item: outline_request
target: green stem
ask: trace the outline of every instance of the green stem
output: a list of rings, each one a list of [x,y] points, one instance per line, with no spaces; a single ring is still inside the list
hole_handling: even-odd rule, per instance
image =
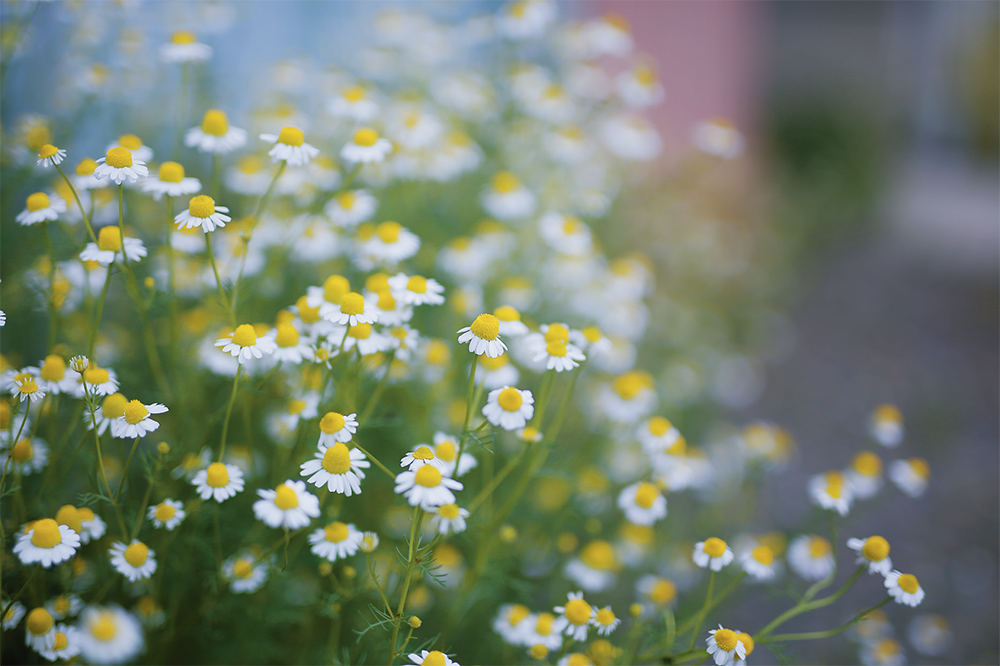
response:
[[[371,454],[358,444],[357,441],[350,442],[369,459],[374,463],[390,477],[388,478],[395,480],[395,475],[383,464],[379,461]]]
[[[109,264],[104,285],[96,307],[93,325],[90,333],[87,356],[92,358],[94,350],[107,294],[111,281],[112,273],[114,262]]]
[[[122,515],[120,507],[111,489],[106,475],[106,471],[103,458],[96,420],[96,406],[93,402],[86,381],[84,381],[85,398],[89,407],[91,418],[91,424],[94,435],[96,450],[101,476],[105,486],[109,500],[114,507],[123,539],[128,537],[128,531],[125,526],[125,522]]]
[[[116,498],[116,502],[121,503],[121,497],[126,481],[127,473],[132,459],[137,449],[138,442],[141,437],[135,437],[132,447],[124,468],[122,472]]]
[[[699,633],[712,600],[716,573],[713,569],[710,573],[706,596],[703,606],[698,615],[698,619],[696,623],[689,642],[688,650],[692,650]]]
[[[764,644],[799,640],[815,640],[830,637],[839,634],[860,621],[870,613],[876,610],[892,600],[892,596],[888,596],[881,602],[873,607],[859,613],[853,618],[845,624],[830,630],[822,631],[795,633],[773,635],[765,637],[760,641]]]
[[[396,656],[396,647],[401,618],[407,598],[412,574],[416,561],[416,540],[420,534],[420,528],[425,514],[417,505],[411,519],[411,525],[408,560],[400,600],[394,619],[394,626],[390,641],[390,648],[386,666],[391,666]]]
[[[240,363],[234,379],[233,387],[230,399],[227,408],[223,425],[221,439],[219,456],[218,461],[222,462],[225,450],[229,421],[237,393],[239,380],[242,372],[242,363]]]
[[[374,410],[376,404],[387,384],[391,370],[391,366],[395,356],[396,350],[392,350],[387,360],[385,372],[379,383],[369,398],[358,420],[359,424],[365,424]]]
[[[24,416],[16,436],[11,441],[11,448],[20,440],[20,436],[25,426],[30,410],[30,401],[28,406],[26,406]],[[8,455],[8,456],[3,469],[2,475],[0,475],[0,490],[2,490],[9,466],[13,459],[13,455]],[[5,617],[5,614],[0,616],[0,618]]]
[[[133,529],[131,540],[136,540],[147,509],[156,480],[156,478],[161,468],[163,460],[163,455],[161,454],[158,459],[145,494],[143,500],[142,505],[136,519]]]
[[[211,264],[216,281],[221,305],[229,312],[231,324],[235,327],[236,323],[235,315],[226,296],[217,267],[211,242],[211,234],[209,232],[205,237],[207,253]]]
[[[393,611],[379,580],[373,566],[370,554],[366,552],[365,557],[370,576],[382,600],[388,614],[392,615]]]
[[[545,375],[542,386],[539,393],[539,399],[536,403],[536,407],[532,421],[531,421],[540,432],[544,416],[556,373],[554,370],[548,370]]]
[[[780,615],[753,636],[755,641],[767,636],[772,631],[788,620],[800,614],[830,605],[838,599],[851,587],[865,569],[865,565],[860,565],[842,587],[827,597],[821,599],[809,601],[805,600],[801,601],[795,606]]]
[[[49,293],[49,337],[48,348],[50,352],[54,348],[57,336],[57,311],[55,287],[57,266],[54,252],[51,241],[49,229],[49,224],[47,221],[43,223],[43,233],[50,264],[49,279],[49,284],[50,288]]]
[[[460,439],[460,444],[458,456],[455,461],[460,461],[464,450],[470,423],[473,411],[473,404],[475,392],[475,378],[479,357],[478,355],[474,355],[471,367],[470,376],[467,394],[467,408],[465,418],[463,424],[463,430]]]
[[[244,245],[240,268],[234,288],[230,305],[234,322],[236,318],[236,312],[238,301],[238,294],[244,271],[246,259],[248,252],[248,246],[261,216],[267,205],[278,180],[286,167],[287,162],[282,161],[276,171],[268,188],[259,203],[250,228],[249,235],[245,240]]]
[[[4,608],[2,614],[0,614],[0,618],[6,618],[8,613],[14,604],[22,595],[34,577],[35,574],[42,565],[36,564],[32,569],[31,573],[23,585],[18,591],[10,600]]]
[[[97,244],[98,240],[93,229],[88,215],[82,204],[76,191],[71,182],[62,170],[59,165],[54,165],[66,183],[72,193],[79,208],[89,234],[93,242]]]
[[[746,572],[742,572],[733,580],[718,594],[713,597],[706,612],[710,612],[738,586],[745,579],[748,574]],[[693,616],[677,627],[677,632],[683,634],[691,627],[697,616]]]

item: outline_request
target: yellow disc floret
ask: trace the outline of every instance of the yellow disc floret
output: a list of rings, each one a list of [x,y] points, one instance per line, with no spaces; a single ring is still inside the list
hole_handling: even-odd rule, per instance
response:
[[[223,111],[216,109],[210,109],[204,114],[201,126],[202,131],[206,134],[214,136],[223,136],[228,132],[229,126],[228,116]]]
[[[349,530],[347,525],[342,522],[336,521],[329,524],[324,528],[325,538],[328,542],[339,543],[347,539],[349,535]]]
[[[727,629],[718,629],[714,635],[715,641],[718,647],[724,651],[729,652],[734,650],[737,646],[737,635],[733,630]]]
[[[106,369],[98,367],[94,365],[85,370],[83,374],[84,379],[88,384],[99,385],[106,383],[110,381],[110,373]]]
[[[360,128],[354,133],[353,141],[355,145],[367,147],[372,146],[378,141],[379,137],[378,133],[374,130],[370,128]]]
[[[24,463],[30,461],[34,456],[34,450],[30,439],[24,438],[17,442],[13,448],[10,456],[16,461],[20,463]]]
[[[89,628],[92,635],[99,640],[106,642],[112,640],[117,633],[117,627],[114,620],[114,616],[108,612],[102,612],[97,619],[89,624]]]
[[[305,296],[301,296],[296,302],[296,306],[298,310],[299,316],[303,323],[313,323],[318,322],[321,318],[319,314],[320,305],[313,308],[308,305],[308,298]]]
[[[508,412],[514,412],[519,410],[524,402],[521,393],[516,388],[508,387],[501,391],[497,399],[497,401],[501,408]]]
[[[159,173],[159,180],[163,182],[178,183],[185,177],[185,171],[183,166],[176,162],[169,161],[164,163],[160,166]]]
[[[36,636],[41,636],[47,634],[54,627],[54,621],[51,615],[45,608],[40,607],[32,610],[28,615],[26,621],[26,625],[29,632]]]
[[[134,425],[138,423],[147,417],[149,413],[148,409],[139,400],[131,400],[124,409],[124,416],[127,423]]]
[[[578,626],[587,624],[591,618],[592,612],[592,606],[582,599],[571,599],[565,605],[565,616],[571,623]]]
[[[809,548],[810,556],[816,559],[827,556],[831,553],[831,544],[827,539],[820,537],[812,537],[809,542]]]
[[[588,544],[583,550],[580,555],[580,559],[588,566],[595,569],[604,571],[614,569],[617,565],[613,548],[607,541],[601,540],[597,540]]]
[[[52,519],[45,518],[35,522],[31,542],[35,547],[50,549],[61,543],[62,539],[58,524]]]
[[[166,522],[172,519],[176,513],[176,509],[172,506],[166,503],[162,503],[156,506],[155,517],[162,522]]]
[[[561,340],[550,340],[546,346],[546,353],[551,356],[561,358],[566,356],[568,352],[567,351],[566,343]]]
[[[428,653],[421,663],[421,666],[445,666],[446,662],[444,654],[436,650],[428,652]]]
[[[116,226],[106,226],[100,229],[98,237],[98,248],[102,251],[118,252],[122,250],[123,239],[120,228]]]
[[[347,473],[350,469],[351,464],[349,448],[343,443],[337,442],[326,450],[323,457],[322,464],[323,469],[331,474],[338,475]]]
[[[478,338],[489,341],[495,340],[499,335],[499,320],[495,315],[485,313],[478,315],[471,325],[470,330]]]
[[[249,347],[255,345],[257,341],[257,334],[253,326],[249,324],[243,324],[237,327],[232,337],[232,342],[241,347]]]
[[[37,192],[28,196],[26,202],[27,211],[34,212],[45,209],[50,207],[50,200],[47,194],[43,192]]]
[[[392,244],[398,242],[402,227],[399,223],[392,221],[385,221],[377,226],[376,233],[382,242],[388,244]]]
[[[755,644],[752,637],[748,634],[744,632],[740,632],[736,634],[737,640],[743,643],[745,650],[745,656],[749,657],[754,650]]]
[[[326,434],[334,434],[342,430],[346,424],[346,420],[344,416],[339,413],[333,412],[328,412],[322,417],[320,424],[321,431]]]
[[[325,280],[323,288],[324,290],[324,300],[331,303],[339,305],[344,296],[351,291],[349,282],[345,277],[338,275],[332,275]]]
[[[875,562],[882,561],[889,555],[890,547],[886,539],[880,536],[872,536],[867,539],[864,544],[862,550],[863,555],[869,560]]]
[[[125,168],[133,166],[133,160],[132,153],[125,147],[118,146],[108,150],[106,154],[106,164],[115,168]]]
[[[410,277],[407,284],[407,289],[412,292],[422,294],[427,292],[427,279],[419,275]]]
[[[506,194],[514,191],[520,188],[521,184],[518,178],[512,173],[508,171],[501,171],[496,174],[492,181],[493,189],[499,193]]]
[[[768,566],[772,564],[774,559],[774,554],[771,548],[765,545],[756,546],[752,551],[752,556],[754,560],[763,565]]]
[[[460,514],[459,508],[457,504],[448,504],[439,507],[437,511],[440,517],[450,520],[457,518]]]
[[[136,134],[126,134],[119,137],[118,142],[119,145],[131,151],[135,151],[142,147],[143,143],[141,139]]]
[[[861,451],[854,459],[852,463],[853,469],[864,476],[875,476],[881,473],[882,469],[882,463],[880,457],[875,453],[868,451]]]
[[[57,524],[64,525],[69,527],[79,534],[82,530],[82,517],[76,508],[72,505],[63,505],[57,512],[55,518]]]
[[[55,636],[53,651],[57,652],[66,649],[68,646],[68,640],[65,634],[61,632],[57,632]]]
[[[728,544],[723,540],[715,537],[711,537],[706,539],[703,547],[706,554],[713,558],[723,557]]]
[[[363,296],[356,292],[350,292],[343,296],[340,304],[341,312],[346,315],[356,315],[363,314],[365,310],[365,301]]]
[[[520,321],[521,317],[519,312],[511,306],[505,305],[497,308],[493,314],[501,321],[509,322],[512,321]]]
[[[294,490],[286,484],[280,484],[276,489],[276,493],[274,501],[276,506],[282,510],[287,510],[295,508],[299,505],[298,497]]]
[[[288,323],[282,323],[277,326],[276,342],[279,347],[286,348],[293,347],[297,345],[299,341],[299,334],[295,327]]]
[[[420,445],[411,455],[414,459],[423,461],[432,460],[435,456],[434,452],[426,445]]]
[[[207,218],[214,214],[216,210],[214,201],[212,197],[205,195],[199,195],[192,198],[189,203],[189,213],[192,217],[201,218]]]
[[[415,483],[421,486],[429,488],[437,487],[441,484],[442,476],[439,470],[432,465],[424,465],[418,469],[415,475]]]
[[[635,499],[636,504],[643,508],[649,509],[660,495],[659,489],[653,483],[643,482],[639,486],[636,492]]]
[[[233,569],[233,575],[238,578],[245,579],[251,575],[253,570],[253,562],[245,558],[240,558],[235,563]]]
[[[176,44],[192,44],[197,42],[196,37],[193,32],[184,30],[173,32],[171,39],[171,43]]]
[[[919,588],[919,583],[916,577],[911,574],[903,574],[899,576],[897,583],[900,588],[906,593],[913,594],[917,592]]]
[[[656,581],[649,594],[651,600],[658,604],[667,604],[673,602],[676,597],[676,585],[670,580],[661,578]]]
[[[304,141],[304,136],[302,131],[294,127],[283,127],[279,133],[278,142],[290,146],[301,146]]]
[[[60,356],[52,354],[46,357],[40,370],[40,375],[43,380],[57,382],[65,378],[66,366],[65,360]]]
[[[51,144],[43,145],[38,154],[40,159],[44,159],[52,157],[56,155],[58,151],[57,147]]]
[[[105,398],[102,405],[102,411],[105,418],[112,419],[116,419],[124,415],[128,400],[122,393],[114,393]]]
[[[669,420],[663,417],[657,416],[650,419],[648,428],[651,434],[657,437],[661,437],[667,433],[672,426]]]
[[[75,169],[75,173],[80,176],[92,175],[98,166],[97,162],[91,158],[87,157],[81,160]]]
[[[229,473],[227,467],[221,463],[217,462],[209,465],[207,469],[206,481],[209,486],[213,488],[219,488],[227,486],[230,481]]]
[[[128,546],[124,554],[124,558],[128,564],[134,567],[139,567],[146,563],[148,556],[149,548],[141,542],[135,542]]]

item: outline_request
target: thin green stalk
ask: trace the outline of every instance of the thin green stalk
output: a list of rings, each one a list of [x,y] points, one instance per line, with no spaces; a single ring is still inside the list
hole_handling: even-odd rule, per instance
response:
[[[75,189],[70,181],[59,165],[54,165],[66,183],[72,193],[79,208],[87,229],[92,241],[97,244],[98,240],[92,227],[89,216],[83,206]]]
[[[710,574],[705,601],[702,608],[699,612],[697,621],[688,646],[688,650],[692,650],[708,611],[709,605],[711,604],[716,572],[713,569]]]
[[[734,590],[735,590],[748,574],[746,572],[742,572],[733,580],[718,594],[713,597],[706,612],[710,612],[724,599]],[[697,616],[693,616],[689,618],[676,629],[678,633],[683,634],[691,627]]]
[[[30,410],[30,402],[28,407],[26,405],[24,416],[16,436],[11,441],[12,448],[16,443],[20,441],[20,436],[25,426]],[[13,459],[13,455],[8,455],[2,473],[0,476],[0,490],[2,490],[9,466]],[[0,617],[5,617],[5,615],[0,615]]]
[[[399,604],[394,617],[394,625],[390,641],[390,648],[386,666],[391,666],[396,656],[396,647],[401,618],[407,598],[412,574],[416,561],[416,540],[420,534],[420,528],[425,514],[419,507],[414,507],[414,512],[411,521],[411,526],[407,566],[403,581],[403,586]]]
[[[892,597],[888,596],[881,602],[873,607],[859,613],[849,621],[843,625],[829,630],[821,631],[794,633],[774,635],[763,637],[760,643],[764,644],[800,640],[815,640],[830,637],[839,634],[860,621],[869,614],[891,601]]]
[[[35,574],[42,565],[36,564],[32,569],[31,573],[23,585],[18,591],[10,600],[4,608],[2,614],[0,614],[0,618],[6,618],[8,613],[14,604],[21,596],[33,579]]]
[[[460,444],[458,454],[456,461],[460,461],[465,448],[470,423],[473,411],[473,404],[475,393],[475,377],[478,363],[479,355],[473,355],[473,359],[470,372],[470,376],[467,394],[467,408],[465,418],[463,424],[463,430],[460,439]]]
[[[373,566],[370,554],[365,551],[365,558],[370,576],[382,600],[388,614],[392,615],[393,611],[379,580]]]
[[[235,314],[230,306],[229,301],[225,293],[217,267],[211,242],[211,234],[205,234],[206,247],[207,251],[216,281],[221,304],[230,315],[231,324],[235,327]]]
[[[90,394],[87,383],[84,383],[85,398],[88,404],[90,410],[92,430],[94,434],[95,444],[101,477],[104,483],[108,498],[114,507],[123,539],[128,537],[128,531],[125,526],[125,522],[122,515],[120,507],[111,489],[107,478],[105,469],[96,419],[96,407]]]
[[[49,278],[49,334],[48,349],[50,352],[54,348],[57,336],[57,311],[55,287],[57,266],[54,252],[51,241],[49,229],[49,224],[47,221],[43,223],[43,234],[50,265]]]
[[[392,479],[395,480],[395,475],[383,464],[379,461],[371,454],[359,445],[357,441],[352,441],[353,446],[363,453],[367,458],[373,462]]]
[[[788,620],[800,614],[830,605],[838,599],[851,587],[865,569],[865,565],[860,565],[842,587],[827,597],[821,599],[809,601],[803,600],[787,611],[780,615],[753,636],[755,641],[767,636],[769,633]]]
[[[379,398],[387,385],[396,350],[393,350],[388,357],[386,364],[386,369],[383,376],[369,398],[358,420],[359,424],[365,424],[373,412]]]
[[[258,204],[250,229],[249,234],[244,243],[244,250],[238,275],[233,291],[231,302],[231,307],[234,321],[235,320],[238,301],[238,294],[244,271],[246,259],[248,251],[248,245],[251,239],[262,214],[270,198],[278,180],[286,167],[287,162],[283,160],[277,169],[267,190]]]
[[[553,369],[546,372],[536,405],[532,422],[539,431],[541,431],[541,427],[544,416],[556,373]]]
[[[104,305],[111,280],[114,263],[113,260],[109,265],[104,285],[96,307],[93,325],[91,329],[88,344],[87,356],[92,358],[94,350],[102,316]]]
[[[234,404],[238,389],[238,385],[242,370],[242,363],[240,363],[236,374],[234,380],[231,396],[226,411],[221,438],[220,449],[218,461],[222,462],[225,450],[228,427],[232,409]]]
[[[158,458],[145,494],[133,528],[131,540],[136,540],[147,509],[158,474],[161,468],[164,456],[161,452]]]
[[[167,216],[167,231],[165,244],[167,249],[168,267],[168,297],[170,313],[169,343],[170,351],[170,359],[174,368],[179,367],[178,361],[179,353],[179,318],[175,279],[175,255],[172,243],[173,223],[173,207],[172,198],[168,194],[165,198],[165,205]]]
[[[116,497],[116,502],[121,503],[121,497],[126,481],[127,473],[132,459],[137,449],[138,442],[141,437],[135,437],[132,447],[124,468],[122,472]]]

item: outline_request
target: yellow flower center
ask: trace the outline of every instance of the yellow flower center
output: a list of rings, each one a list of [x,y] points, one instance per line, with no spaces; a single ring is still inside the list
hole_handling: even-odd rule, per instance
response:
[[[924,459],[918,458],[914,458],[909,461],[912,469],[920,478],[925,479],[929,478],[930,471],[928,463]]]
[[[133,161],[132,154],[126,147],[114,147],[107,151],[106,156],[106,164],[115,168],[124,168],[133,166]]]
[[[402,227],[399,223],[391,221],[386,221],[377,226],[376,233],[382,241],[387,244],[391,244],[398,241]]]
[[[211,196],[203,195],[199,195],[190,199],[189,208],[189,213],[192,217],[201,218],[207,218],[214,214],[216,210],[214,201]]]
[[[827,493],[831,498],[838,499],[842,497],[844,488],[845,481],[843,475],[838,472],[830,472],[825,475],[827,486]]]
[[[580,232],[582,227],[582,223],[578,218],[570,216],[565,216],[562,229],[564,234],[569,235]]]
[[[88,157],[81,160],[75,169],[75,173],[80,176],[92,175],[98,165],[96,161]]]
[[[437,487],[441,484],[442,476],[439,470],[432,465],[425,465],[416,471],[415,480],[416,484],[424,487],[431,488]]]
[[[253,565],[251,560],[244,558],[240,558],[235,562],[233,569],[233,573],[235,577],[243,579],[249,578],[252,573]]]
[[[278,346],[284,348],[293,347],[297,345],[299,340],[299,333],[291,324],[285,323],[277,325],[277,331],[276,342]]]
[[[42,146],[39,152],[39,158],[44,159],[52,157],[56,155],[58,151],[57,147],[51,144],[46,144]]]
[[[426,351],[426,359],[429,364],[434,365],[441,365],[447,363],[450,358],[450,350],[446,344],[439,340],[432,340],[427,344]]]
[[[584,625],[589,621],[592,614],[592,608],[587,602],[582,599],[574,599],[568,601],[565,605],[565,616],[573,625]]]
[[[306,405],[305,401],[295,399],[289,400],[288,411],[289,415],[298,415],[305,409]]]
[[[131,151],[135,151],[142,147],[143,143],[139,137],[133,134],[127,134],[119,137],[118,142],[119,145]]]
[[[178,183],[185,177],[184,167],[180,164],[176,162],[169,161],[163,163],[159,170],[159,180],[163,182]]]
[[[613,547],[606,541],[598,540],[590,543],[584,548],[580,555],[580,559],[588,566],[594,569],[605,571],[616,568],[616,562]]]
[[[347,525],[342,522],[332,522],[324,528],[325,534],[325,538],[328,542],[339,543],[347,539],[349,535],[349,530]]]
[[[41,378],[47,381],[60,381],[65,377],[66,367],[65,361],[61,356],[55,355],[50,355],[45,358],[40,371]]]
[[[341,312],[346,315],[356,315],[363,314],[365,310],[365,302],[364,297],[360,294],[355,292],[351,292],[343,296],[340,304]]]
[[[624,400],[631,400],[637,396],[642,390],[652,388],[653,382],[651,375],[642,371],[631,371],[621,375],[614,380],[613,387],[617,394]]]
[[[885,538],[878,536],[872,536],[866,540],[862,549],[863,555],[869,560],[875,562],[884,560],[888,555],[890,551],[890,546]]]
[[[79,516],[83,522],[93,521],[95,519],[95,515],[91,509],[84,507],[78,509]]]
[[[348,191],[337,195],[338,202],[344,210],[351,210],[355,204],[356,198],[354,191]]]
[[[497,400],[502,409],[508,412],[514,412],[519,410],[524,402],[521,393],[515,388],[509,387],[500,392]]]
[[[304,136],[302,131],[294,127],[283,127],[279,133],[278,142],[290,146],[301,146],[304,141]]]
[[[774,559],[774,554],[771,548],[765,545],[761,545],[754,548],[752,552],[752,556],[754,560],[763,565],[768,566],[772,564]]]
[[[296,302],[296,306],[298,310],[299,316],[303,323],[314,323],[320,320],[319,311],[319,306],[313,308],[309,307],[306,296],[301,296]]]
[[[727,544],[724,540],[714,537],[710,537],[704,543],[704,552],[713,558],[722,557],[727,549]]]
[[[569,343],[569,331],[567,327],[561,324],[556,323],[550,325],[544,335],[545,342],[558,341],[565,343]]]
[[[158,604],[152,597],[144,596],[139,599],[136,603],[136,607],[141,615],[148,617],[158,610]]]
[[[177,510],[172,506],[166,503],[162,503],[156,506],[155,515],[158,520],[162,522],[167,522],[175,516]]]
[[[229,473],[227,467],[221,463],[217,462],[209,465],[207,469],[206,481],[209,486],[213,488],[219,488],[227,486],[230,481]]]
[[[36,150],[40,150],[44,144],[50,143],[51,139],[51,134],[48,128],[44,125],[34,125],[29,127],[25,134],[25,142],[30,149]]]
[[[916,577],[911,574],[902,574],[898,579],[898,586],[904,591],[910,594],[913,594],[917,592],[919,588],[919,583]]]
[[[561,340],[552,340],[547,343],[546,347],[546,351],[548,355],[556,357],[565,357],[567,353],[566,343]]]
[[[139,541],[128,546],[124,554],[124,558],[128,564],[134,567],[140,567],[145,563],[148,557],[149,547]]]
[[[493,314],[498,320],[507,322],[514,321],[520,321],[521,317],[519,312],[515,308],[505,305],[497,308]]]
[[[855,471],[865,476],[876,476],[882,471],[882,463],[880,457],[875,453],[868,451],[863,451],[854,458],[852,465]]]
[[[102,251],[120,252],[123,242],[120,228],[116,226],[106,226],[100,229],[98,237],[98,248]]]
[[[232,337],[232,342],[241,347],[249,347],[255,345],[257,341],[257,335],[253,326],[249,324],[243,324],[237,327]]]
[[[58,524],[52,519],[45,518],[35,522],[33,529],[33,534],[31,540],[32,544],[40,548],[50,549],[61,543],[62,539]]]
[[[84,371],[84,379],[88,384],[99,385],[106,383],[110,381],[110,375],[108,370],[94,366],[90,367]]]
[[[643,508],[649,509],[660,495],[659,489],[652,483],[645,482],[640,484],[635,497],[635,501],[637,505]]]
[[[114,419],[118,418],[124,415],[128,401],[126,397],[120,393],[115,393],[106,397],[102,404],[102,411],[105,418]]]
[[[331,447],[327,448],[323,458],[322,465],[324,470],[331,474],[338,475],[345,474],[350,470],[351,462],[349,449],[344,443],[338,442]]]
[[[275,505],[282,510],[287,510],[295,508],[299,505],[298,497],[293,489],[285,484],[281,484],[276,488]]]
[[[433,451],[426,445],[420,445],[411,455],[414,459],[421,460],[432,460],[435,455]]]
[[[436,454],[438,458],[446,462],[452,462],[456,457],[456,450],[452,441],[448,440],[444,440],[440,444],[436,446]]]
[[[508,171],[501,171],[495,175],[492,181],[492,186],[495,191],[502,194],[506,194],[514,191],[520,188],[521,184],[518,178],[512,173]]]
[[[902,417],[900,411],[896,406],[889,404],[882,404],[876,410],[875,415],[876,421],[886,421],[898,424],[902,422]]]
[[[436,650],[428,652],[428,654],[421,663],[422,666],[445,666],[446,663],[445,656],[442,652]]]
[[[50,200],[47,194],[43,192],[37,192],[27,196],[26,205],[28,211],[33,212],[49,208],[50,204]]]
[[[603,336],[601,332],[598,328],[594,326],[583,328],[582,332],[586,338],[590,343],[594,343],[600,340]]]
[[[481,356],[480,359],[479,364],[487,370],[494,371],[509,364],[509,360],[506,354],[502,354],[494,358],[491,358],[487,356]]]
[[[371,325],[367,323],[358,323],[357,325],[349,327],[348,335],[353,338],[361,340],[368,339],[371,335]]]
[[[672,581],[665,579],[658,579],[650,592],[650,599],[658,604],[666,604],[672,602],[676,596],[676,586]]]
[[[64,525],[69,527],[79,534],[82,530],[82,517],[76,508],[71,505],[63,505],[58,511],[55,517],[57,524]]]
[[[596,614],[595,618],[598,623],[607,626],[613,624],[616,618],[612,610],[608,608],[598,610]]]
[[[672,425],[668,419],[657,416],[650,419],[649,426],[649,432],[656,437],[660,437],[667,433],[672,426]]]
[[[90,624],[90,631],[93,636],[101,641],[109,641],[113,639],[117,633],[117,628],[114,620],[114,616],[110,613],[106,612],[100,614],[98,619]]]
[[[228,117],[223,111],[215,109],[210,109],[204,114],[201,128],[204,133],[213,136],[223,136],[228,132],[229,124]]]
[[[342,94],[343,98],[351,102],[357,102],[366,98],[366,90],[361,86],[353,85],[343,89]]]
[[[552,630],[552,625],[555,619],[553,615],[544,611],[538,615],[535,629],[537,634],[544,636],[550,635]]]
[[[489,341],[497,339],[499,335],[499,319],[493,315],[484,313],[476,317],[470,328],[472,333],[478,338]]]
[[[508,617],[508,622],[512,627],[517,625],[526,617],[530,614],[530,610],[528,607],[521,604],[516,604],[510,609]],[[445,507],[441,507],[442,510]]]
[[[54,621],[51,615],[46,609],[40,607],[32,610],[28,615],[26,622],[27,628],[30,633],[36,636],[41,636],[48,633],[54,625]]]
[[[409,278],[407,285],[407,289],[412,292],[422,294],[427,292],[427,280],[421,276],[413,276]]]
[[[811,537],[809,544],[809,548],[810,556],[817,559],[829,555],[831,551],[831,547],[830,543],[827,539],[820,537]]]
[[[65,634],[61,632],[57,632],[55,637],[54,646],[54,651],[59,651],[64,650],[68,646],[68,642],[67,638]]]
[[[191,44],[196,43],[196,37],[192,31],[175,31],[171,37],[171,42],[174,44]]]
[[[146,418],[149,414],[148,410],[139,400],[131,400],[124,409],[124,416],[127,423],[134,425]]]
[[[322,417],[320,424],[321,431],[326,434],[334,434],[342,430],[346,424],[346,419],[340,413],[332,412],[328,412]]]
[[[735,632],[729,629],[718,629],[714,635],[715,640],[718,647],[727,652],[734,650],[737,644],[737,637]]]
[[[653,86],[657,81],[657,76],[655,71],[651,66],[641,65],[634,70],[635,77],[638,82],[645,86]]]
[[[29,439],[25,438],[16,443],[11,454],[14,460],[20,463],[27,462],[33,458],[33,447]]]
[[[458,517],[460,514],[459,508],[457,504],[446,504],[448,505],[443,505],[438,508],[438,514],[445,519],[452,520]]]
[[[372,146],[378,141],[379,137],[378,133],[374,130],[370,128],[360,128],[355,132],[353,140],[355,145],[367,147]]]
[[[344,296],[351,292],[349,280],[339,275],[332,275],[325,280],[324,285],[324,300],[331,303],[339,305]]]

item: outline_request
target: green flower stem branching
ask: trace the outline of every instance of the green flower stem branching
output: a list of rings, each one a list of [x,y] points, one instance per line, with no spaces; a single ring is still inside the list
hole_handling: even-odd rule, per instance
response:
[[[242,373],[242,363],[240,363],[234,379],[233,387],[230,399],[227,408],[224,420],[220,443],[220,447],[218,461],[222,462],[225,450],[229,421],[238,390],[239,381]]]
[[[58,164],[53,164],[66,183],[74,197],[75,200],[79,208],[87,230],[92,240],[95,244],[99,243],[97,237],[92,227],[89,216],[84,208],[76,191],[71,182]]]
[[[127,538],[129,533],[126,528],[124,519],[118,502],[116,501],[115,496],[110,487],[106,473],[96,419],[97,405],[90,393],[87,382],[83,382],[85,394],[85,398],[90,413],[92,430],[94,434],[95,446],[101,477],[106,489],[108,499],[114,508],[116,513],[117,518],[123,539]]]
[[[760,641],[763,644],[802,640],[817,640],[833,636],[842,632],[861,621],[866,616],[892,600],[892,596],[888,596],[878,604],[866,610],[860,612],[849,621],[841,626],[828,630],[823,631],[807,632],[772,635],[762,637]]]
[[[765,638],[776,628],[790,619],[804,613],[830,605],[839,599],[856,581],[865,569],[865,565],[860,565],[842,587],[829,596],[815,600],[805,597],[792,608],[784,612],[767,625],[753,637],[755,642],[759,642]]]
[[[425,515],[418,505],[414,510],[411,520],[411,526],[408,553],[407,565],[403,579],[403,585],[398,607],[394,615],[394,621],[389,646],[389,653],[386,666],[391,666],[397,654],[397,641],[401,620],[408,594],[413,571],[417,560],[418,550],[417,540],[421,533],[420,529]]]
[[[688,651],[692,650],[699,633],[712,600],[712,596],[714,589],[716,571],[712,570],[710,572],[705,601],[697,616],[697,620],[688,645]]]
[[[711,612],[724,599],[735,590],[748,575],[746,572],[742,572],[734,579],[720,592],[713,596],[707,607],[706,614]],[[677,629],[677,633],[682,634],[686,633],[692,626],[696,620],[697,615],[690,617],[681,624]],[[694,632],[695,638],[698,632]]]
[[[365,552],[365,557],[370,577],[384,604],[386,611],[389,615],[393,615],[393,611],[387,597],[375,571],[371,558],[370,553]]]

